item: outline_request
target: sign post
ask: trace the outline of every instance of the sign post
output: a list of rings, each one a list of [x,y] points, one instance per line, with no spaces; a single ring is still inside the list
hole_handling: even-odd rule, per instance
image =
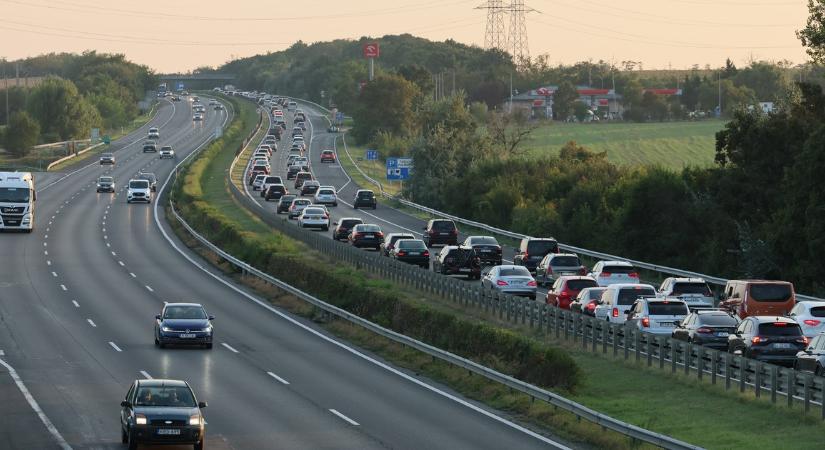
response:
[[[374,59],[380,56],[380,48],[378,42],[372,43],[367,43],[363,45],[363,56],[369,60],[369,81],[372,81],[374,78]]]

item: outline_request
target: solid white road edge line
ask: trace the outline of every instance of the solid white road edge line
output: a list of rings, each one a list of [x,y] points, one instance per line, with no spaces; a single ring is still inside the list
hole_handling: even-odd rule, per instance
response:
[[[72,447],[70,446],[40,407],[19,376],[14,368],[2,359],[0,359],[0,365],[3,365],[7,370],[10,375],[32,409],[38,416],[41,421],[49,432],[57,442],[60,447],[65,450],[71,450]]]
[[[354,426],[359,426],[359,423],[351,419],[345,415],[334,409],[329,409],[330,412],[342,419],[350,424]]]
[[[285,385],[289,385],[290,383],[284,379],[277,375],[271,372],[267,372],[267,374],[275,379]]]
[[[226,343],[222,343],[222,347],[223,346],[234,353],[238,353],[240,352],[228,344]]]
[[[73,305],[77,308],[79,308],[80,307],[79,303],[75,300],[72,300]]]

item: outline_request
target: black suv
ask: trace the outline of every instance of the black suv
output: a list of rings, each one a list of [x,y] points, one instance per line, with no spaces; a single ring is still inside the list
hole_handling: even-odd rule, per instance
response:
[[[480,279],[481,275],[481,261],[474,249],[469,249],[453,246],[444,246],[433,262],[433,271],[446,275],[460,274],[465,275],[470,279]]]
[[[558,253],[559,249],[558,242],[552,238],[525,238],[521,240],[518,251],[513,260],[514,265],[520,265],[525,267],[532,272],[535,272],[537,266],[548,253]]]
[[[728,352],[733,353],[739,353],[746,357],[772,363],[790,366],[795,363],[797,353],[804,350],[808,343],[808,339],[804,336],[798,323],[789,318],[772,316],[750,316],[742,321],[733,333],[728,338]]]
[[[425,232],[422,238],[428,247],[434,245],[457,245],[458,237],[458,230],[455,224],[452,220],[444,219],[433,219],[428,222],[427,226],[424,227]]]
[[[502,265],[503,259],[501,246],[495,238],[490,236],[468,236],[462,244],[461,247],[465,249],[473,249],[479,257],[483,265]]]
[[[280,198],[277,205],[276,214],[284,213],[288,213],[292,202],[294,200],[298,197],[292,194],[283,194]]]
[[[352,227],[359,224],[363,224],[363,220],[359,218],[342,218],[335,222],[334,223],[335,227],[332,231],[332,238],[335,240],[347,240]]]
[[[371,190],[362,190],[357,190],[355,197],[353,201],[353,208],[356,209],[360,207],[370,207],[373,209],[377,209],[377,200],[373,191]]]
[[[143,146],[143,151],[144,153],[151,152],[158,152],[157,145],[153,143],[145,143]]]

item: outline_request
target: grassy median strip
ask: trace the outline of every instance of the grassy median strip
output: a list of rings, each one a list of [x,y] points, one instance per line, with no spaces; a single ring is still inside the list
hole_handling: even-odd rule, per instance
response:
[[[377,186],[363,176],[356,166],[369,176],[380,183],[386,193],[393,195],[398,195],[401,191],[401,182],[387,182],[385,164],[383,161],[364,161],[366,148],[354,144],[353,139],[349,138],[346,133],[342,133],[336,142],[339,163],[356,184],[366,189],[372,189],[377,190]]]
[[[671,375],[633,362],[590,353],[567,341],[557,340],[535,330],[503,322],[476,309],[460,306],[365,274],[318,253],[270,229],[232,200],[225,174],[243,135],[255,125],[253,121],[245,127],[231,127],[222,140],[207,151],[188,171],[182,200],[178,202],[188,222],[226,251],[308,292],[383,325],[405,323],[413,334],[430,331],[438,346],[457,353],[454,346],[473,345],[490,353],[479,361],[509,374],[528,369],[514,354],[539,349],[553,349],[546,357],[557,359],[559,364],[571,356],[578,370],[566,373],[561,370],[542,371],[535,384],[547,386],[560,394],[611,416],[708,448],[818,448],[825,437],[825,429],[819,421],[796,410],[773,406],[748,394],[741,395],[679,374]],[[448,385],[465,395],[567,438],[587,442],[599,448],[628,448],[634,446],[625,438],[542,404],[501,386],[387,341],[345,323],[334,321],[324,324],[328,329],[396,364]],[[248,277],[244,281],[256,287],[274,303],[294,311],[323,321],[322,316],[310,307]],[[504,337],[512,343],[525,342],[503,352],[498,347]],[[457,325],[465,332],[463,341],[453,330]],[[479,329],[488,331],[486,337],[471,333]],[[549,362],[539,360],[530,362],[536,366]]]

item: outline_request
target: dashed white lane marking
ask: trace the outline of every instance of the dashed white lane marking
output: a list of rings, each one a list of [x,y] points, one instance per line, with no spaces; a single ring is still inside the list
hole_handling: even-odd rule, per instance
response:
[[[4,366],[9,374],[12,378],[20,391],[23,394],[29,405],[36,414],[52,436],[57,442],[60,448],[64,450],[71,450],[71,446],[67,442],[43,411],[37,402],[31,394],[14,368],[3,360],[0,358],[0,365]]]
[[[118,352],[122,352],[122,351],[114,342],[110,341],[109,340],[108,344]]]
[[[102,230],[105,234],[106,230],[106,229],[105,226]]]
[[[111,251],[112,256],[116,256],[116,253],[113,251]]]
[[[125,266],[124,262],[122,261],[118,261],[119,265],[121,266]]]
[[[289,382],[275,374],[271,372],[267,372],[267,374],[280,382],[285,385],[289,385]]]
[[[359,423],[358,423],[341,413],[334,409],[329,409],[330,412],[347,422],[354,426],[359,426]]]
[[[102,221],[102,225],[104,225],[105,227],[106,223],[105,221],[106,220]]]
[[[145,378],[150,380],[154,378],[147,372],[141,370],[140,373]]]
[[[46,242],[44,242],[43,245],[45,247],[49,244]]]
[[[223,346],[234,353],[239,353],[239,351],[235,349],[231,346],[226,343],[222,343],[222,347]]]
[[[106,235],[104,235],[104,240],[107,240],[108,238],[108,236]]]
[[[67,291],[67,287],[65,285],[61,284],[60,286],[63,291]]]
[[[5,354],[3,350],[0,350],[0,356],[5,356]]]
[[[58,274],[55,272],[53,271],[51,272],[54,277],[58,277]]]
[[[51,266],[51,262],[52,261],[48,260],[46,261],[48,266]]]
[[[136,274],[130,272],[130,276],[134,278],[136,278]]]
[[[145,284],[146,289],[150,291],[150,292],[154,292],[154,290],[150,287],[152,286],[146,285]]]
[[[44,255],[48,255],[48,251],[46,250],[44,250]]]
[[[48,239],[48,235],[47,233],[44,237],[44,239]]]
[[[79,308],[80,307],[79,303],[75,300],[72,300],[73,305],[77,308]]]
[[[110,248],[111,247],[110,243],[106,243],[107,248]]]
[[[87,319],[87,322],[93,327],[97,327],[97,326],[91,319]]]

